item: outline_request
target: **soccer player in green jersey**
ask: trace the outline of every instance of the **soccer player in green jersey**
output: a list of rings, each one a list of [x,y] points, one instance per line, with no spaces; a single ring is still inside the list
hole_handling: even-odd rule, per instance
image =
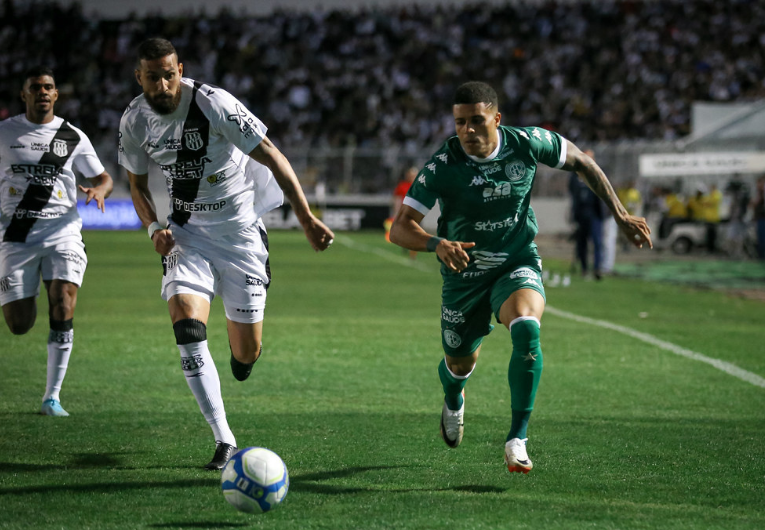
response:
[[[577,172],[610,209],[622,231],[636,247],[653,246],[645,219],[629,215],[598,165],[573,144],[558,134],[538,127],[502,127],[496,92],[484,82],[469,82],[457,88],[453,108],[456,132],[420,171],[395,219],[390,236],[391,241],[409,250],[437,252],[443,279],[441,318],[442,342],[445,355],[438,368],[445,395],[441,419],[441,435],[449,447],[458,447],[463,435],[464,387],[478,359],[483,338],[492,330],[491,315],[509,330],[513,347],[508,369],[512,414],[510,428],[505,447],[505,461],[510,472],[528,473],[533,467],[526,450],[527,428],[542,370],[542,353],[540,345],[540,320],[546,303],[541,276],[541,261],[534,240],[538,228],[530,200],[537,164]],[[438,200],[441,210],[436,237],[428,233],[419,224]]]

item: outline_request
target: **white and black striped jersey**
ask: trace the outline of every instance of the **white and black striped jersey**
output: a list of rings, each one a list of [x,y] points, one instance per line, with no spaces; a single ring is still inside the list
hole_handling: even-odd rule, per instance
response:
[[[170,220],[190,231],[213,237],[238,231],[253,224],[258,216],[253,207],[255,189],[245,176],[245,167],[250,159],[248,155],[266,136],[267,127],[233,96],[221,88],[184,78],[181,81],[181,99],[178,108],[172,114],[162,115],[153,111],[143,95],[134,99],[124,113],[120,123],[119,144],[119,163],[132,173],[140,175],[147,174],[149,158],[158,164],[165,177],[171,204]]]
[[[79,236],[82,223],[76,208],[77,190],[73,166],[87,178],[94,178],[105,171],[87,135],[60,117],[55,117],[51,122],[43,124],[32,123],[22,114],[0,122],[0,231],[3,242],[18,242],[34,244],[52,245],[63,237]]]

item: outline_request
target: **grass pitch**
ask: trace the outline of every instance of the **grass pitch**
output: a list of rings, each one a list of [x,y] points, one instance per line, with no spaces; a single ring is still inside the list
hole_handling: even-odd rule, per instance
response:
[[[506,374],[510,353],[509,333],[499,327],[486,340],[479,364],[467,387],[465,438],[457,450],[448,449],[437,434],[442,398],[436,367],[442,356],[439,337],[440,281],[433,255],[420,255],[414,267],[378,234],[340,235],[330,252],[314,254],[300,232],[271,233],[273,285],[268,294],[263,355],[249,380],[238,384],[230,374],[223,308],[216,299],[208,327],[209,346],[217,363],[229,420],[241,447],[260,444],[279,453],[288,466],[292,483],[285,503],[273,512],[253,516],[236,512],[219,493],[219,474],[200,469],[213,452],[212,436],[183,378],[167,310],[159,295],[161,265],[143,231],[132,233],[86,232],[90,263],[75,315],[75,345],[61,399],[69,419],[37,416],[45,381],[47,308],[42,296],[37,325],[26,337],[0,330],[0,529],[244,528],[303,529],[712,528],[765,528],[765,390],[705,364],[670,353],[624,334],[546,314],[542,329],[545,369],[529,431],[529,452],[536,466],[529,476],[507,474],[501,459],[511,406]],[[726,297],[722,294],[636,280],[610,278],[597,284],[575,280],[569,288],[548,289],[548,305],[564,311],[619,324],[765,377],[765,304]],[[546,262],[548,269],[567,265]]]

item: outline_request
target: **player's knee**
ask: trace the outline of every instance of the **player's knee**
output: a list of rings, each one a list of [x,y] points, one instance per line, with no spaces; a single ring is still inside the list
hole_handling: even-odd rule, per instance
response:
[[[232,354],[238,361],[245,363],[252,363],[258,360],[262,352],[262,342],[254,338],[250,341],[248,341],[244,344],[239,343],[236,347],[230,342],[229,344]]]
[[[470,375],[475,367],[475,360],[470,357],[465,358],[452,358],[447,363],[447,368],[454,376],[463,377]]]
[[[519,317],[510,322],[509,328],[514,349],[525,350],[533,349],[539,347],[540,343],[540,321],[535,317]]]
[[[182,319],[173,324],[173,327],[176,339],[176,343],[179,345],[184,345],[197,342],[201,342],[207,340],[206,333],[206,325],[201,321],[194,319]]]
[[[6,322],[12,334],[17,335],[23,335],[30,331],[34,324],[34,319],[13,319]]]

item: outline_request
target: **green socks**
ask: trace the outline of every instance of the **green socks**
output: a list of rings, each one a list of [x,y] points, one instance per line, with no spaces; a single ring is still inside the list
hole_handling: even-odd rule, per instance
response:
[[[464,400],[463,401],[462,391],[470,374],[463,376],[456,376],[452,374],[446,365],[445,359],[442,359],[439,365],[438,370],[439,375],[444,391],[447,408],[454,411],[458,410],[462,407]]]
[[[512,416],[511,427],[507,439],[518,438],[525,439],[529,419],[533,406],[543,366],[543,361],[540,343],[540,330],[539,321],[533,317],[522,317],[512,322],[510,328],[513,349],[508,372],[508,380],[511,392],[511,400]]]

